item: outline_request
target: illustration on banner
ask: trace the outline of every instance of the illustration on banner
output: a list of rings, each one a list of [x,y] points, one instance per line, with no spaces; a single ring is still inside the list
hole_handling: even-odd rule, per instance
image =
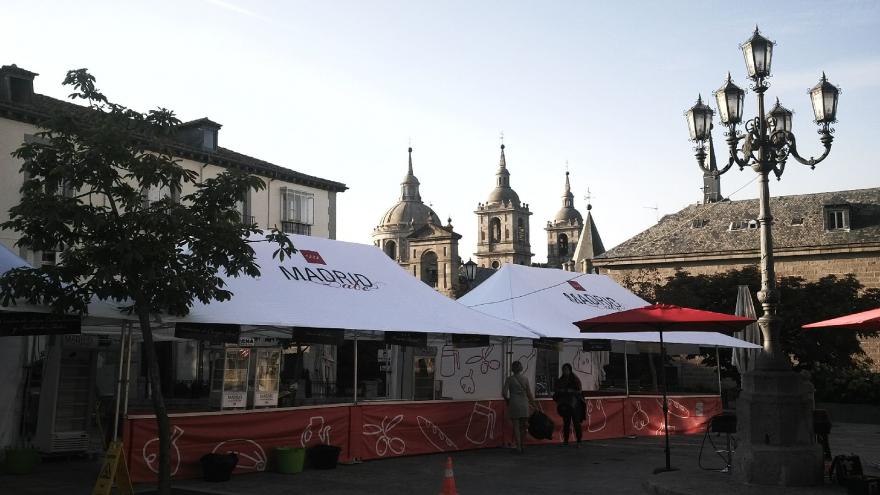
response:
[[[265,471],[267,464],[267,457],[264,450],[259,444],[254,441],[249,439],[238,438],[223,441],[216,445],[211,453],[234,453],[238,455],[238,462],[235,469],[255,471],[260,472]]]
[[[388,416],[384,417],[380,425],[374,424],[363,424],[363,434],[370,436],[377,436],[375,447],[375,453],[383,458],[389,451],[396,455],[402,455],[405,451],[406,446],[404,440],[398,437],[391,436],[391,432],[403,419],[403,415],[399,414],[389,421]]]
[[[325,420],[323,416],[315,416],[310,418],[308,426],[303,431],[300,438],[302,447],[306,448],[311,441],[314,435],[317,435],[319,443],[330,445],[330,434],[332,427],[324,422]]]
[[[467,394],[474,394],[476,387],[473,377],[475,371],[471,368],[468,375],[464,376],[460,380],[460,386],[463,392]]]
[[[495,347],[494,343],[481,349],[481,354],[477,356],[472,356],[466,360],[466,364],[472,365],[475,364],[479,364],[481,373],[485,375],[491,370],[496,370],[500,369],[500,361],[491,358]]]
[[[444,377],[450,377],[455,375],[460,368],[460,352],[451,345],[447,344],[442,347],[440,362],[440,375]]]
[[[440,451],[453,450],[458,450],[458,448],[455,444],[438,426],[428,419],[422,416],[417,416],[417,420],[420,430],[427,440],[432,445]]]
[[[668,410],[669,415],[677,417],[682,419],[686,419],[690,418],[690,413],[689,409],[679,402],[673,399],[667,398]],[[660,409],[662,415],[663,408],[662,399],[657,399],[657,404]]]
[[[635,402],[636,407],[636,411],[632,414],[631,421],[632,425],[635,430],[640,431],[644,429],[650,423],[650,419],[647,413],[643,410],[641,405],[641,401],[637,400]]]
[[[602,399],[587,399],[587,432],[597,432],[602,430],[606,427],[607,417]]]
[[[537,354],[537,349],[532,348],[530,353],[519,356],[517,359],[522,365],[523,367],[522,373],[524,374],[528,372],[531,363],[535,358]]]
[[[482,445],[489,439],[494,439],[495,435],[495,425],[496,415],[495,411],[491,408],[490,403],[486,404],[476,402],[470,416],[466,433],[466,438],[472,443],[476,445]]]
[[[573,361],[573,365],[574,371],[584,374],[592,375],[593,371],[592,360],[592,356],[590,352],[586,352],[579,349],[575,354]]]
[[[181,461],[181,457],[177,441],[185,432],[181,427],[175,425],[171,433],[171,448],[169,454],[169,464],[171,468],[171,475],[173,476],[178,472]],[[148,468],[154,473],[158,474],[159,470],[158,462],[159,438],[157,437],[145,442],[142,451],[142,456]]]

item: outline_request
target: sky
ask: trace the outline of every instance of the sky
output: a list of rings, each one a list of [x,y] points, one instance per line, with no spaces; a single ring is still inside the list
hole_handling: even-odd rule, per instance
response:
[[[702,199],[702,183],[683,115],[701,92],[705,100],[723,83],[728,71],[739,86],[748,87],[740,45],[757,26],[776,43],[769,96],[794,111],[794,129],[802,155],[821,153],[807,93],[825,70],[830,81],[842,88],[834,144],[830,157],[813,170],[791,163],[780,181],[770,183],[773,196],[880,186],[876,145],[880,104],[880,3],[867,1],[610,2],[606,1],[270,1],[266,0],[30,1],[1,0],[0,64],[14,64],[40,74],[34,83],[36,92],[62,98],[70,92],[60,85],[67,70],[86,66],[110,99],[136,109],[171,108],[184,121],[206,116],[222,124],[218,144],[301,172],[345,183],[350,189],[338,197],[338,239],[366,243],[383,213],[398,201],[410,143],[423,199],[461,235],[459,254],[466,261],[475,250],[477,227],[474,210],[493,190],[502,131],[512,186],[531,210],[531,242],[535,262],[546,262],[546,223],[560,207],[567,162],[577,209],[585,213],[585,195],[590,188],[593,217],[607,249],[653,225],[657,219]],[[736,200],[758,197],[754,171],[733,169],[722,177],[722,194]],[[746,117],[756,113],[755,94],[746,94]]]

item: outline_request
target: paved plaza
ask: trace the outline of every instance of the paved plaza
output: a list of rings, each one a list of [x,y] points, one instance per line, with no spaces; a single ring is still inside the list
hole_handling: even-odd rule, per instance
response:
[[[557,446],[541,446],[529,448],[524,455],[512,454],[503,448],[453,453],[455,478],[460,494],[598,494],[605,495],[645,493],[645,480],[658,480],[651,472],[663,464],[663,437],[640,438],[585,442],[581,448]],[[234,476],[230,482],[212,483],[195,480],[179,481],[174,485],[190,494],[198,492],[230,495],[345,494],[438,494],[441,488],[446,456],[438,454],[390,459],[343,466],[328,471],[308,470],[296,475],[266,473]],[[99,465],[97,461],[79,459],[47,461],[40,465],[35,473],[27,476],[0,475],[0,492],[4,495],[90,495]],[[653,493],[710,493],[700,489],[717,482],[722,488],[729,475],[701,470],[697,464],[702,435],[672,437],[672,461],[682,471],[674,474],[680,481],[663,484]],[[880,475],[880,425],[856,424],[839,424],[833,429],[831,442],[834,454],[855,452],[861,456],[868,474]],[[762,487],[740,493],[846,493],[840,487],[826,486],[820,489],[795,489],[773,490]],[[707,442],[703,457],[705,467],[721,467],[722,463]],[[138,486],[135,491],[150,490],[145,486]],[[719,493],[736,492],[719,488]]]

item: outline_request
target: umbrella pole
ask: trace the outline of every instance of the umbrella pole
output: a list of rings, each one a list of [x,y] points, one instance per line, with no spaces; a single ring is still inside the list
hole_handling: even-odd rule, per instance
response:
[[[628,342],[624,340],[624,364],[625,384],[626,396],[629,397],[630,393],[629,386],[628,367],[628,363],[627,348]]]

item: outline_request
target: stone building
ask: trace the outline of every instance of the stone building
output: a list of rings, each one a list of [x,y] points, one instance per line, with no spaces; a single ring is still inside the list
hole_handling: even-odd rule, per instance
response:
[[[571,191],[569,176],[569,172],[566,171],[564,193],[562,197],[562,206],[555,216],[553,220],[547,222],[546,226],[548,255],[547,266],[551,268],[564,268],[571,261],[583,227],[583,218],[581,214],[573,205],[574,196]]]
[[[454,232],[450,219],[443,225],[435,212],[422,201],[419,190],[420,183],[413,173],[412,148],[409,148],[409,160],[408,171],[401,184],[400,199],[382,217],[378,226],[374,228],[372,235],[374,244],[416,277],[449,297],[455,297],[459,288],[459,270],[458,241],[462,236]]]
[[[496,172],[496,184],[486,203],[479,203],[475,212],[478,217],[478,233],[476,261],[480,267],[498,269],[504,262],[529,266],[533,256],[529,240],[529,218],[531,214],[527,203],[521,203],[518,194],[510,187],[510,174],[506,166],[505,147],[502,143],[498,172]]]
[[[773,197],[770,201],[774,221],[773,234],[776,276],[799,276],[811,282],[830,274],[840,276],[852,273],[866,288],[880,288],[880,188]],[[656,269],[660,277],[665,278],[680,268],[695,275],[716,273],[760,263],[760,231],[758,222],[759,204],[757,199],[710,202],[688,206],[676,213],[665,216],[657,224],[595,258],[593,263],[600,273],[609,275],[619,282],[643,269]],[[865,350],[876,352],[871,357],[880,368],[880,346],[874,341],[864,343]]]
[[[604,253],[605,249],[592,215],[592,205],[587,203],[587,215],[585,220],[576,246],[568,267],[569,271],[577,271],[587,273],[597,273],[597,270],[593,263],[594,259]]]

